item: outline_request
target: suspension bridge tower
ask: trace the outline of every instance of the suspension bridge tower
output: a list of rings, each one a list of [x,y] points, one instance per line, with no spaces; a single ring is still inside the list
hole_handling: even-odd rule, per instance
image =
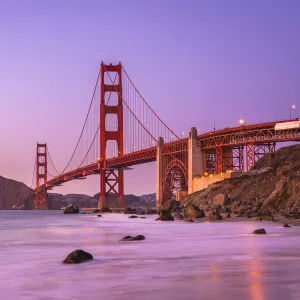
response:
[[[106,158],[107,153],[106,149],[108,141],[114,141],[116,144],[117,152],[117,156],[123,156],[123,108],[122,85],[122,66],[120,62],[118,65],[105,65],[102,61],[100,75],[101,86],[100,91],[100,157],[99,161],[100,165],[100,197],[98,205],[99,208],[106,207],[108,206],[108,195],[117,195],[118,208],[125,208],[124,193],[124,173],[123,169],[111,168],[107,167]],[[117,130],[113,131],[106,128],[106,117],[112,114],[116,116],[117,122]],[[106,95],[111,94],[112,93],[116,93],[117,99],[117,105],[109,105]],[[110,74],[116,73],[115,81],[113,82]],[[105,80],[109,77],[108,85]]]
[[[40,187],[41,185],[46,184],[47,180],[47,144],[38,144],[37,142],[36,157],[36,194],[35,205],[35,209],[48,209],[47,192],[46,190],[41,190]]]

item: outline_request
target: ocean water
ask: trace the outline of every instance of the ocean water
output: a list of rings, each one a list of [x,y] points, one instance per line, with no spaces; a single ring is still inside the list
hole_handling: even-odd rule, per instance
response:
[[[244,222],[216,223],[155,222],[156,215],[148,215],[146,219],[128,219],[128,215],[104,213],[102,218],[98,218],[97,214],[83,215],[63,215],[61,211],[0,211],[0,299],[40,300],[57,299],[64,300],[89,299],[152,299],[156,300],[199,299],[262,300],[266,299],[279,300],[300,300],[300,227],[282,228],[281,224],[269,222]],[[82,249],[91,253],[94,257],[93,261],[77,265],[67,265],[61,264],[66,256],[75,249]],[[118,242],[123,236],[143,234],[147,240],[134,242]],[[264,236],[250,234],[254,230],[264,227],[268,234]]]

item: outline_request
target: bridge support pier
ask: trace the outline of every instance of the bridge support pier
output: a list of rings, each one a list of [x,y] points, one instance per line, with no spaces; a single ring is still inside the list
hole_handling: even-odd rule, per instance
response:
[[[164,141],[162,137],[161,136],[158,140],[157,145],[156,164],[156,208],[158,209],[161,207],[163,199],[163,166],[162,159],[163,161],[162,152],[162,146]]]
[[[188,145],[188,194],[190,194],[194,192],[193,183],[193,179],[197,176],[201,176],[203,175],[205,171],[205,167],[206,155],[204,151],[202,151],[200,141],[198,140],[197,133],[197,129],[193,126],[189,134]]]

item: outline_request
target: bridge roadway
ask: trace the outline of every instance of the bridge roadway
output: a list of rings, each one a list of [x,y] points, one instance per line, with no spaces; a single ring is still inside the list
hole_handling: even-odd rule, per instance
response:
[[[201,144],[202,150],[207,150],[215,149],[218,147],[228,147],[245,146],[249,144],[257,145],[272,142],[300,141],[300,128],[290,129],[275,131],[275,125],[279,123],[289,122],[289,120],[284,121],[264,123],[251,125],[246,125],[214,131],[199,135],[198,138]],[[110,169],[123,168],[154,161],[156,160],[157,147],[152,147],[147,149],[126,154],[119,157],[106,159],[106,168]],[[98,164],[94,163],[65,173],[55,177],[49,180],[44,184],[40,186],[40,190],[49,190],[66,182],[77,179],[84,179],[90,175],[99,173]],[[188,147],[187,138],[164,144],[161,151],[168,153],[176,153],[176,152]]]

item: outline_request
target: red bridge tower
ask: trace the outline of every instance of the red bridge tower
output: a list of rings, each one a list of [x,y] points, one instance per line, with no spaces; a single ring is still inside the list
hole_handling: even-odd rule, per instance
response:
[[[102,61],[100,73],[101,86],[100,91],[100,160],[99,158],[100,166],[100,197],[98,207],[101,208],[108,205],[107,199],[108,195],[116,194],[119,208],[125,208],[124,195],[124,180],[123,169],[107,168],[106,161],[106,153],[107,141],[115,141],[117,146],[117,156],[123,156],[123,110],[122,87],[122,66],[120,62],[118,65],[105,65]],[[113,113],[117,118],[117,131],[106,130],[106,116]],[[117,93],[117,105],[109,105],[108,97],[105,97],[106,93]],[[116,74],[116,79],[114,83],[112,82],[111,77],[112,72]],[[105,79],[108,78],[109,84],[105,84]]]
[[[46,190],[41,190],[40,187],[41,185],[46,183],[47,181],[47,144],[38,144],[37,142],[36,159],[36,192],[35,209],[48,209],[47,192]]]

